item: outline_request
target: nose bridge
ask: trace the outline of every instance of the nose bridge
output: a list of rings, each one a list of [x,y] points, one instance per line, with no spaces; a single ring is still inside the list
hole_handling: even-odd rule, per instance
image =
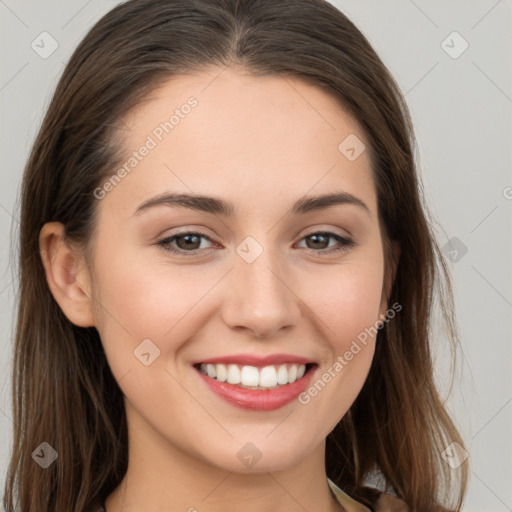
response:
[[[286,264],[277,247],[270,247],[272,236],[266,236],[264,241],[260,242],[255,237],[249,236],[237,246],[231,278],[233,285],[229,287],[232,295],[224,312],[226,323],[232,327],[245,327],[257,335],[268,335],[297,322],[299,313],[296,295],[292,291],[288,279],[291,273],[286,271]]]

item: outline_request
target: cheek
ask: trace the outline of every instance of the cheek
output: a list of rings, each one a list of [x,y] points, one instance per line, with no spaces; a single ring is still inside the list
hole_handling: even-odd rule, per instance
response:
[[[374,354],[376,335],[376,323],[379,318],[379,311],[383,281],[382,277],[383,265],[378,259],[365,261],[361,259],[351,265],[348,261],[334,273],[315,279],[315,286],[311,286],[307,293],[311,300],[309,304],[319,320],[317,324],[329,346],[329,351],[323,366],[302,398],[302,404],[312,404],[316,409],[315,413],[327,419],[326,425],[334,426],[348,410],[358,395],[367,377]]]
[[[141,343],[145,342],[153,358],[157,353],[159,358],[155,360],[155,366],[159,366],[165,356],[172,357],[182,341],[193,335],[194,320],[198,303],[216,281],[212,275],[210,279],[191,279],[192,273],[171,270],[170,266],[161,263],[153,265],[136,259],[132,254],[113,252],[110,258],[103,252],[96,260],[102,262],[97,269],[96,276],[100,286],[95,306],[99,317],[99,331],[109,363],[115,376],[122,376],[129,370],[140,371],[144,367],[136,357]]]
[[[369,259],[364,262],[361,258],[358,262],[348,260],[338,267],[333,266],[323,273],[318,273],[308,287],[302,288],[308,304],[325,326],[327,339],[331,339],[331,343],[342,351],[348,340],[356,336],[367,327],[373,326],[378,319],[382,295],[383,277],[383,269],[382,262],[377,259]]]
[[[102,274],[103,302],[103,326],[100,334],[109,366],[125,397],[132,405],[133,409],[164,436],[171,434],[167,426],[174,424],[177,433],[184,438],[192,433],[197,423],[214,430],[216,426],[211,419],[192,397],[190,393],[184,391],[180,370],[176,363],[182,348],[196,334],[200,324],[198,314],[201,310],[197,303],[219,279],[190,279],[190,274],[171,271],[168,265],[147,266],[126,259],[115,262]],[[187,434],[181,429],[180,425],[187,425]],[[179,421],[175,418],[177,410],[181,411]]]

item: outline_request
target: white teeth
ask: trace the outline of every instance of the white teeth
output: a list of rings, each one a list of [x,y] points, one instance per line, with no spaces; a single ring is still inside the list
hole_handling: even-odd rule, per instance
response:
[[[241,374],[240,370],[237,365],[231,364],[229,364],[227,370],[227,382],[231,384],[240,384],[241,380]]]
[[[274,366],[268,366],[260,369],[260,375],[259,382],[262,387],[275,387],[277,384],[277,374],[276,370]]]
[[[281,365],[278,369],[277,374],[277,383],[283,385],[288,383],[288,373],[285,365]]]
[[[216,379],[221,382],[225,382],[227,380],[228,374],[226,366],[222,364],[217,364],[219,365],[215,365],[216,369]]]
[[[304,365],[291,364],[271,365],[261,368],[249,365],[241,366],[234,364],[206,364],[202,363],[200,366],[200,372],[221,382],[226,382],[243,387],[262,389],[268,389],[283,385],[290,384],[303,377],[307,367]]]
[[[213,364],[207,364],[207,373],[209,377],[216,377],[216,370]]]
[[[297,380],[297,376],[298,370],[296,365],[292,365],[289,370],[288,373],[288,383],[292,383],[296,381]]]
[[[257,368],[253,366],[243,366],[241,372],[241,384],[245,386],[259,386],[259,372]]]

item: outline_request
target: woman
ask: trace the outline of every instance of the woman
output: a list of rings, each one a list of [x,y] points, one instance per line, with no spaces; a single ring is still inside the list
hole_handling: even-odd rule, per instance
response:
[[[15,349],[13,450],[4,501],[6,511],[267,510],[281,511],[460,510],[467,478],[467,461],[454,470],[441,456],[454,443],[464,446],[435,389],[430,351],[430,317],[436,282],[443,277],[446,287],[438,291],[452,343],[456,345],[450,281],[423,206],[414,159],[414,135],[406,105],[395,82],[361,32],[331,4],[317,0],[279,1],[131,0],[109,11],[90,31],[73,54],[58,85],[25,169],[22,192],[20,255],[20,300]]]

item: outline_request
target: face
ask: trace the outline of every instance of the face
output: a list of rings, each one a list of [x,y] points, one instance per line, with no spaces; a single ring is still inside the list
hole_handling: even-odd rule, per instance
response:
[[[249,456],[262,456],[255,467],[259,471],[285,469],[314,453],[353,403],[367,376],[374,352],[375,336],[360,336],[375,325],[387,307],[383,299],[384,259],[377,210],[377,197],[368,153],[369,143],[359,125],[326,92],[301,80],[278,77],[257,77],[229,68],[176,77],[166,83],[123,119],[123,146],[126,150],[126,168],[96,192],[98,213],[91,263],[91,285],[95,300],[95,320],[111,369],[125,396],[129,430],[142,443],[175,451],[229,471],[250,472]],[[182,203],[163,199],[169,194],[201,196],[215,199]],[[315,202],[304,199],[339,193],[336,201]]]

